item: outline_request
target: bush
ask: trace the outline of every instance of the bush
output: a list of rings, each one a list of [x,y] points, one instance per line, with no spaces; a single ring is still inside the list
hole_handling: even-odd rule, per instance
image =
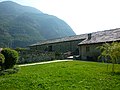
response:
[[[4,55],[5,59],[4,65],[5,69],[7,69],[11,68],[15,65],[18,60],[18,52],[9,48],[6,48],[4,49],[0,52]]]
[[[5,59],[4,55],[2,54],[0,54],[0,63],[4,63]]]
[[[4,62],[5,62],[5,58],[3,54],[0,54],[0,62],[1,70],[3,70]]]
[[[110,44],[108,43],[106,43],[101,46],[97,47],[100,49],[101,53],[101,55],[97,58],[104,58],[106,62],[112,62],[113,66],[112,67],[112,72],[114,72],[114,64],[119,63],[120,61],[120,43],[116,42],[114,42]]]

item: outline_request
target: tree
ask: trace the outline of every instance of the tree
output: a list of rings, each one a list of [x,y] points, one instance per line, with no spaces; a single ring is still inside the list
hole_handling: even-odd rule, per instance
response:
[[[4,49],[0,52],[4,55],[5,59],[4,65],[5,69],[8,69],[13,67],[16,63],[18,59],[18,52],[9,48],[6,48]]]
[[[99,58],[104,58],[106,62],[107,60],[107,63],[110,62],[113,64],[112,68],[112,72],[114,72],[114,64],[119,63],[120,61],[120,43],[116,42],[114,42],[110,44],[108,43],[106,43],[99,47],[99,48],[101,52],[101,55],[97,58],[101,59]]]
[[[4,69],[4,65],[5,59],[4,55],[0,53],[0,62],[1,70],[3,70]]]

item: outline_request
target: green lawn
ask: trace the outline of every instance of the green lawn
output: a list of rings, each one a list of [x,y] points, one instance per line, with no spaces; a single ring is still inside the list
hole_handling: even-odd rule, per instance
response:
[[[109,69],[107,72],[107,64],[102,63],[90,62],[74,61],[70,61],[72,62],[65,62],[53,63],[41,65],[29,66],[25,67],[21,67],[19,72],[15,74],[0,76],[0,90],[120,90],[120,65],[116,65],[116,73],[113,75],[111,72],[111,65],[109,65]]]

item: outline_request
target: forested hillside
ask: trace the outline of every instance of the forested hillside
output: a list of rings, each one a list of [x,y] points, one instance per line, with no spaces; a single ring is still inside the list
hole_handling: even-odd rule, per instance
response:
[[[18,4],[10,1],[6,1],[4,2],[0,2],[0,47],[10,47],[14,48],[19,47],[25,47],[29,45],[40,41],[43,40],[58,38],[62,37],[75,35],[74,31],[71,28],[67,23],[60,19],[52,15],[50,15],[43,13],[40,11],[32,7],[24,6]]]

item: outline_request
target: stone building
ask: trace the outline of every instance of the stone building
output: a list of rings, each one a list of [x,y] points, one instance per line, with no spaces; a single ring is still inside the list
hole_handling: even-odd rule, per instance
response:
[[[89,34],[88,33],[88,38],[87,38],[78,44],[79,48],[79,54],[82,60],[97,60],[97,58],[100,54],[100,51],[96,48],[99,46],[100,46],[105,43],[120,42],[120,29],[111,29],[113,30],[108,30],[96,32]]]
[[[108,43],[117,42],[115,41],[119,42],[120,40],[120,29],[111,29],[113,30],[108,30],[95,32],[87,34],[78,35],[74,36],[72,36],[61,38],[50,40],[42,41],[40,42],[29,46],[30,48],[30,50],[36,50],[42,52],[55,52],[64,53],[71,52],[70,56],[71,55],[79,55],[80,57],[80,59],[84,60],[88,59],[86,60],[96,60],[98,56],[99,54],[100,56],[100,51],[97,49],[95,48],[105,43]]]
[[[43,41],[32,45],[28,47],[30,47],[30,50],[37,50],[41,52],[57,52],[62,53],[71,52],[71,55],[78,55],[79,53],[78,43],[82,42],[86,37],[86,34],[82,34],[84,35],[79,35],[66,37],[62,38],[55,39]]]

